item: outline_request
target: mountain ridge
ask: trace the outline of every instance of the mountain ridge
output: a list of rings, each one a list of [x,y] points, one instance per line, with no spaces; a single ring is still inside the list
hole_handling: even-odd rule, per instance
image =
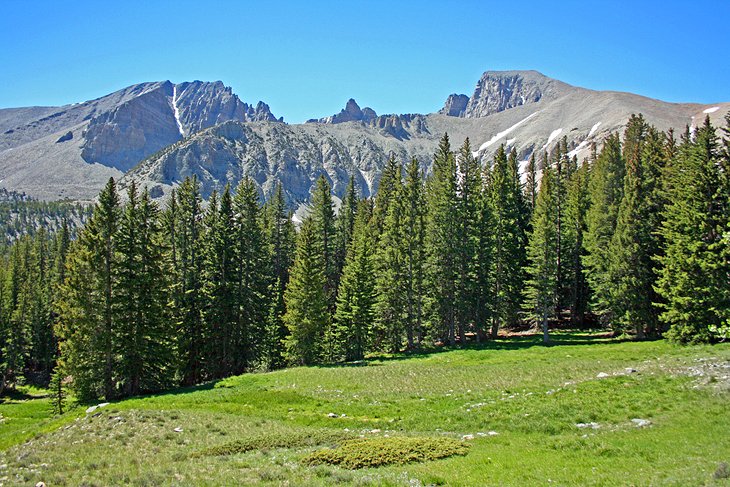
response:
[[[274,116],[266,103],[247,104],[221,82],[196,81],[174,84],[169,81],[139,83],[87,102],[57,107],[30,107],[0,110],[0,186],[21,191],[43,199],[92,199],[109,176],[120,178],[122,188],[133,179],[139,184],[157,188],[154,194],[164,196],[187,175],[197,175],[206,195],[230,182],[234,184],[246,173],[252,173],[264,197],[269,194],[276,182],[287,183],[287,198],[294,207],[307,203],[312,184],[319,174],[326,174],[336,195],[341,195],[349,175],[354,175],[364,196],[377,192],[380,170],[391,154],[403,161],[415,156],[426,171],[441,134],[448,132],[455,148],[468,137],[477,156],[487,162],[501,143],[516,149],[522,162],[534,151],[549,150],[561,137],[567,137],[571,154],[583,159],[593,142],[599,145],[607,132],[622,129],[631,113],[643,113],[649,122],[664,130],[672,126],[679,130],[708,114],[717,126],[730,107],[726,102],[714,105],[665,102],[625,92],[592,90],[573,86],[535,71],[486,71],[479,79],[471,96],[451,94],[440,111],[428,114],[381,114],[350,99],[339,113],[300,124],[287,124]]]

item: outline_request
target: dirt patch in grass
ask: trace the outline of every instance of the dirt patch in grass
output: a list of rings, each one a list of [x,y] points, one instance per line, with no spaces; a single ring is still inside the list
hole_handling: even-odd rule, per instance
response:
[[[461,441],[445,438],[413,437],[393,437],[391,438],[362,438],[349,440],[344,442],[336,448],[319,450],[305,457],[302,462],[309,465],[330,464],[350,469],[369,468],[390,465],[400,465],[409,463],[431,461],[457,455],[467,455],[469,447]]]
[[[194,453],[193,457],[232,455],[253,451],[280,448],[296,448],[316,446],[335,443],[353,437],[349,432],[322,429],[320,430],[313,430],[281,433],[263,434],[252,436],[216,446]]]

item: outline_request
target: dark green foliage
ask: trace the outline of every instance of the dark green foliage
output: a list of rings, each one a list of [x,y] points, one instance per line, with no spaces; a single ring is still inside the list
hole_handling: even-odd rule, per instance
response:
[[[233,279],[237,286],[234,298],[235,320],[232,328],[227,331],[232,339],[232,367],[226,371],[225,375],[240,373],[260,360],[261,351],[259,344],[265,332],[264,328],[271,303],[269,292],[272,281],[271,254],[261,222],[262,214],[258,191],[253,180],[246,176],[237,189],[233,204],[235,216],[233,225],[235,229],[232,251],[235,259],[234,274]],[[281,212],[274,214],[278,228],[272,229],[272,233],[278,235],[273,256],[277,261],[277,267],[289,260],[289,228],[282,221]],[[280,279],[286,278],[286,273],[280,268],[272,270],[278,274],[280,293],[283,285]],[[268,354],[277,353],[269,348]]]
[[[427,287],[429,291],[428,304],[435,335],[454,345],[456,337],[456,281],[458,274],[458,260],[455,236],[458,228],[458,205],[456,197],[457,183],[457,169],[456,160],[451,150],[448,134],[445,134],[441,140],[435,156],[431,175],[428,179],[426,192],[427,198],[426,246],[427,252]]]
[[[588,194],[590,206],[586,216],[586,230],[583,243],[587,255],[582,258],[587,280],[592,291],[592,310],[606,321],[610,321],[610,298],[612,286],[608,272],[609,254],[609,246],[615,229],[619,207],[623,194],[625,167],[621,152],[621,142],[618,134],[612,134],[607,138],[599,155],[591,167]]]
[[[286,312],[282,318],[290,333],[286,340],[286,355],[289,362],[296,365],[305,365],[317,363],[322,359],[324,336],[329,324],[329,314],[326,290],[325,266],[321,250],[321,240],[317,234],[313,217],[307,217],[303,222],[299,234],[295,259],[291,270],[289,284],[285,293]]]
[[[659,218],[661,207],[658,197],[660,190],[658,178],[663,165],[663,149],[660,138],[656,130],[648,126],[641,116],[632,116],[625,134],[624,158],[626,165],[623,195],[618,212],[616,228],[609,247],[609,259],[608,275],[613,287],[610,296],[610,306],[614,328],[618,330],[635,330],[638,339],[648,334],[655,335],[658,329],[657,297],[653,288],[657,278],[655,271],[655,260],[659,253],[656,234],[659,229]]]
[[[238,440],[222,445],[211,447],[194,454],[193,457],[235,455],[252,451],[280,448],[294,448],[309,447],[333,443],[353,436],[345,432],[325,429],[317,430],[291,431],[284,433],[269,433]]]
[[[329,183],[324,175],[318,178],[312,197],[311,214],[317,251],[321,257],[324,268],[325,282],[324,290],[330,314],[334,312],[336,300],[337,287],[339,279],[336,254],[337,242],[334,207]]]
[[[347,256],[338,292],[337,307],[333,322],[332,345],[333,353],[331,359],[349,361],[362,359],[369,348],[371,328],[376,314],[375,249],[375,244],[370,225],[370,213],[367,202],[363,202],[357,213],[352,240],[348,247]]]
[[[305,457],[303,463],[311,465],[328,464],[350,469],[373,468],[389,465],[400,465],[417,462],[432,461],[456,455],[466,455],[470,449],[464,442],[448,438],[406,437],[374,437],[353,439],[344,442],[335,448],[319,450]]]
[[[730,254],[728,238],[730,211],[726,169],[720,162],[721,155],[714,129],[708,118],[692,139],[685,138],[672,164],[667,193],[667,202],[661,232],[665,242],[665,253],[659,257],[661,272],[656,289],[663,298],[661,319],[671,326],[667,336],[682,343],[709,341],[713,338],[708,328],[728,323],[730,306]]]
[[[492,266],[492,290],[491,294],[493,299],[491,337],[496,338],[499,327],[514,324],[517,320],[517,313],[521,304],[523,275],[522,271],[525,258],[525,232],[526,226],[522,192],[514,161],[511,165],[502,146],[496,153],[490,175],[489,196],[492,218],[493,241]]]
[[[555,183],[556,176],[555,171],[550,168],[544,168],[532,220],[527,249],[528,262],[525,295],[525,308],[535,323],[541,325],[543,332],[543,342],[549,341],[548,328],[548,320],[554,313],[558,298],[558,254],[557,238],[558,228],[557,224],[558,216],[557,199]]]

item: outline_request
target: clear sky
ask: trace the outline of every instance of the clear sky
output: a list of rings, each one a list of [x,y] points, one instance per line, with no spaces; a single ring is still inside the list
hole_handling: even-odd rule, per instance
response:
[[[221,80],[247,102],[266,101],[275,115],[293,123],[338,112],[350,97],[380,113],[425,113],[438,110],[451,92],[470,94],[484,70],[531,69],[578,86],[632,92],[669,101],[730,102],[730,2],[725,0],[609,1],[413,1],[184,1],[44,1],[4,0],[0,12],[0,107],[65,104],[95,98],[137,82],[169,79],[175,82],[194,80]]]

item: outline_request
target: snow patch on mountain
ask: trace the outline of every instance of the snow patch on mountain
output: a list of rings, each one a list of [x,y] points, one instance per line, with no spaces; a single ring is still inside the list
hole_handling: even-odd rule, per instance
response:
[[[562,128],[558,128],[558,129],[553,130],[550,135],[547,142],[543,147],[543,149],[547,148],[553,140],[554,140],[561,134],[563,129]]]
[[[482,144],[477,151],[473,153],[473,156],[476,157],[482,152],[499,140],[510,133],[517,128],[532,118],[540,112],[536,111],[505,130],[496,134],[488,141]]]
[[[177,104],[177,86],[173,84],[173,94],[172,101],[174,117],[180,134],[183,138],[185,137],[184,130],[180,118],[180,113],[179,108]]]
[[[600,121],[595,124],[594,124],[589,132],[588,136],[589,138],[594,134],[601,124],[601,122]]]
[[[710,114],[715,112],[721,108],[719,106],[715,106],[715,107],[708,108],[704,110],[703,111],[704,114]]]

